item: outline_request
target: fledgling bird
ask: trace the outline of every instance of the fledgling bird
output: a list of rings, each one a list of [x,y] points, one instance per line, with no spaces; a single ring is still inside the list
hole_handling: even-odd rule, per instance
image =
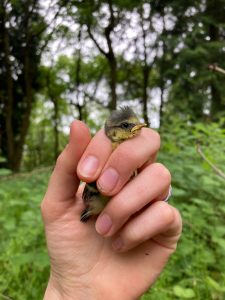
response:
[[[112,149],[115,150],[117,146],[123,142],[136,136],[140,132],[141,128],[146,127],[146,123],[141,123],[131,108],[127,107],[123,107],[121,109],[113,111],[108,118],[105,123],[105,133],[107,137],[111,140],[112,145]],[[97,189],[96,181],[91,183],[86,183],[82,196],[85,206],[85,208],[81,215],[80,220],[85,223],[92,215],[98,215],[103,209],[111,197],[103,195]]]

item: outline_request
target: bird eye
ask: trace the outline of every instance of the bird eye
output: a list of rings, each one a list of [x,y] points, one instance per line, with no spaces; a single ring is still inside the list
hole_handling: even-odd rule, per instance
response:
[[[124,129],[127,129],[129,127],[129,123],[125,122],[123,122],[120,127]]]

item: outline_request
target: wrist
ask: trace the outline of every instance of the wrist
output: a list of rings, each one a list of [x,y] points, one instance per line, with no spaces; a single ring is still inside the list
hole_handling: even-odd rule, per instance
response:
[[[63,286],[51,277],[50,277],[45,293],[43,300],[83,300],[90,299],[97,300],[97,299],[94,294],[91,293],[90,290],[85,287],[79,288],[74,286],[69,287]]]
[[[52,279],[50,279],[47,286],[45,293],[44,298],[43,300],[51,300],[55,299],[56,300],[62,300],[63,298],[63,297],[60,292],[53,284],[51,280]]]

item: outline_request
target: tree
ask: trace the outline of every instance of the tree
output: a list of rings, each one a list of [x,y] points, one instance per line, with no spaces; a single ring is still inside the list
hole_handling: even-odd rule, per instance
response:
[[[193,121],[202,120],[207,116],[214,120],[221,112],[225,106],[225,100],[222,79],[208,70],[208,64],[217,63],[224,68],[223,50],[224,38],[224,26],[225,0],[220,0],[219,2],[211,1],[187,1],[182,3],[175,1],[158,1],[152,4],[153,8],[160,16],[164,15],[165,25],[164,32],[159,38],[163,44],[166,51],[158,61],[159,72],[163,71],[163,75],[165,82],[170,81],[168,102],[163,104],[171,114],[175,109],[181,115],[189,115]]]
[[[117,103],[117,94],[116,90],[117,78],[117,62],[115,53],[113,47],[112,34],[114,29],[119,21],[119,12],[115,8],[112,0],[100,1],[97,2],[90,0],[85,3],[79,4],[81,5],[76,4],[78,8],[78,19],[81,24],[86,26],[88,34],[100,53],[104,56],[108,63],[110,72],[109,77],[109,83],[111,94],[111,98],[108,104],[109,109],[116,109]],[[102,42],[97,38],[95,32],[100,33],[100,39],[104,39],[108,48],[106,49],[102,46]],[[107,25],[103,26],[98,22],[102,18],[106,19],[105,20]],[[103,11],[107,8],[108,14]],[[103,6],[105,8],[102,12]]]
[[[49,8],[45,11],[46,15],[43,14],[43,3],[39,0],[20,0],[1,0],[0,11],[0,80],[2,84],[0,88],[0,124],[2,137],[0,147],[1,155],[5,160],[4,165],[12,170],[17,172],[20,167],[24,145],[30,122],[30,117],[33,105],[35,101],[35,95],[39,88],[38,81],[40,60],[43,52],[52,36],[56,28],[54,22],[60,12],[62,7],[54,4],[54,7],[49,4]],[[48,24],[44,21],[49,17],[50,11],[52,16]],[[48,33],[45,31],[48,27]]]
[[[2,0],[0,8],[0,79],[1,82],[0,95],[1,110],[0,113],[0,125],[2,133],[1,148],[1,153],[6,162],[5,165],[14,171],[19,170],[22,157],[23,147],[29,126],[31,109],[34,101],[34,91],[38,88],[36,78],[37,78],[38,66],[40,59],[41,36],[46,25],[43,18],[39,12],[39,1],[8,1]]]

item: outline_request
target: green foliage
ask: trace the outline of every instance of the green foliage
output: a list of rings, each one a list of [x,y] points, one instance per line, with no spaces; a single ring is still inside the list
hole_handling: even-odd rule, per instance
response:
[[[163,128],[161,133],[162,141],[162,149],[158,159],[165,164],[170,170],[172,174],[173,196],[170,203],[179,209],[183,218],[183,233],[175,255],[171,259],[160,279],[143,299],[147,300],[154,299],[170,300],[179,299],[224,299],[225,295],[225,274],[224,270],[225,260],[225,205],[224,201],[225,197],[225,180],[214,173],[212,169],[199,155],[196,150],[196,140],[201,144],[201,149],[210,161],[225,173],[225,156],[223,150],[225,146],[225,140],[224,119],[219,126],[218,123],[206,124],[199,123],[194,125],[177,119],[178,120],[170,120],[166,128]]]
[[[52,119],[53,113],[53,108],[50,101],[48,102],[43,102],[42,98],[38,98],[36,102],[32,112],[32,120],[26,140],[26,146],[24,150],[24,153],[22,165],[23,169],[27,170],[31,170],[37,167],[48,166],[53,165],[55,161],[55,145],[54,124],[54,120]],[[65,133],[65,128],[62,122],[59,126],[59,151],[63,149],[63,148],[67,142],[67,137]],[[67,110],[66,103],[65,104],[61,98],[59,105],[61,107],[60,116],[61,120],[67,114],[63,113]]]
[[[9,179],[5,179],[0,182],[0,209],[1,213],[0,218],[0,267],[1,271],[0,276],[0,298],[4,295],[12,299],[42,299],[49,274],[49,264],[39,207],[46,188],[49,172],[43,172],[39,171],[34,175],[20,175]]]
[[[77,75],[78,75],[76,69],[77,69],[78,57],[76,52],[73,57],[69,57],[64,55],[61,55],[56,63],[52,68],[57,74],[60,81],[65,83],[65,77],[62,77],[66,75],[68,76],[68,84],[67,88],[72,91],[76,89]],[[82,60],[80,62],[80,68],[82,71],[79,75],[80,84],[89,84],[92,82],[96,82],[104,74],[107,68],[107,64],[106,63],[105,58],[99,55],[88,61]]]
[[[209,70],[208,66],[215,63],[224,68],[223,50],[224,30],[224,18],[221,17],[224,15],[224,0],[214,1],[192,1],[194,0],[181,3],[177,1],[160,1],[155,4],[152,3],[153,10],[157,12],[162,16],[164,15],[166,20],[169,11],[172,16],[170,29],[165,25],[164,32],[159,37],[164,46],[165,53],[158,59],[157,64],[159,69],[159,73],[164,79],[168,78],[171,82],[169,94],[169,101],[165,105],[167,110],[179,112],[184,115],[190,114],[195,121],[203,119],[206,113],[213,119],[217,118],[221,110],[224,110],[224,76],[217,73],[216,74]],[[207,106],[207,113],[205,109]]]

